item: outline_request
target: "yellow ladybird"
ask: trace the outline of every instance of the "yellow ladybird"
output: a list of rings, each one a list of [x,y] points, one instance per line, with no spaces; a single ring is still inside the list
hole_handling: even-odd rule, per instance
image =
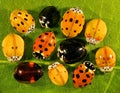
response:
[[[61,23],[61,28],[63,33],[66,37],[71,38],[76,36],[82,31],[84,23],[85,23],[85,18],[83,12],[78,8],[71,8],[70,10],[66,11],[64,15],[63,16]]]
[[[48,67],[48,71],[49,69],[48,74],[48,75],[50,79],[52,82],[53,83],[56,85],[61,86],[65,85],[68,79],[68,72],[64,66],[58,62],[56,62],[54,63]]]
[[[85,33],[86,41],[90,43],[95,45],[96,44],[100,43],[105,37],[107,32],[107,27],[104,21],[100,19],[94,19],[90,21],[89,21],[86,26]]]
[[[35,23],[34,19],[31,14],[30,14],[25,10],[17,9],[19,10],[15,10],[11,13],[10,18],[11,24],[15,29],[21,33],[29,33],[33,31],[35,27]]]
[[[19,61],[22,57],[24,53],[24,41],[23,40],[19,35],[11,33],[12,34],[9,34],[3,39],[2,44],[2,49],[5,56],[5,58],[6,56],[9,61],[14,61],[12,62],[17,61]]]
[[[116,62],[116,57],[115,53],[110,47],[106,46],[103,47],[97,50],[95,57],[96,59],[96,63],[98,67],[99,67],[102,72],[108,72],[112,71],[114,66],[115,66]]]

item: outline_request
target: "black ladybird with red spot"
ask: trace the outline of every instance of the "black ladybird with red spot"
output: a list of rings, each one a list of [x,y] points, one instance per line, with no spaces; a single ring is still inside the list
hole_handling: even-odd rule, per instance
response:
[[[31,62],[23,62],[25,63],[20,63],[15,69],[14,73],[14,77],[17,81],[25,83],[33,83],[37,81],[38,79],[39,81],[39,77],[40,79],[43,75],[43,70],[37,63]]]
[[[57,56],[61,59],[60,60],[66,63],[71,64],[80,60],[81,60],[86,56],[87,52],[85,48],[85,42],[83,40],[79,39],[71,38],[72,39],[67,39],[61,42],[59,47],[58,50]]]

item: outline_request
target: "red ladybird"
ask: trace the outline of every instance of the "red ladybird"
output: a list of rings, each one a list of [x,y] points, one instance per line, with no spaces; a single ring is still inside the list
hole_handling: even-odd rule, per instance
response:
[[[91,62],[87,61],[86,61],[82,64],[81,64],[74,70],[73,75],[73,80],[72,78],[74,85],[75,88],[81,87],[84,87],[89,84],[91,84],[91,82],[94,76],[95,68],[94,66]]]
[[[54,50],[56,45],[56,38],[53,32],[45,32],[43,33],[37,37],[33,46],[33,56],[39,59],[43,59],[49,57]]]

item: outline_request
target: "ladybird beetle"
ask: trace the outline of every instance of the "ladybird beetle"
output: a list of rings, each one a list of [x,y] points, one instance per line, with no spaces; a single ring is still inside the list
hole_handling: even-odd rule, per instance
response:
[[[54,51],[56,44],[56,38],[53,32],[45,32],[43,33],[37,37],[33,46],[33,56],[39,59],[44,59],[50,56],[53,51]]]
[[[31,62],[23,62],[19,64],[18,65],[15,69],[14,74],[14,78],[18,81],[24,83],[33,83],[43,76],[43,69],[41,68],[42,67],[37,64],[38,63]]]
[[[86,41],[90,43],[95,45],[96,44],[100,43],[105,37],[107,32],[107,27],[104,21],[100,19],[94,19],[90,21],[89,21],[86,26],[85,33]]]
[[[59,22],[60,18],[60,14],[56,7],[52,6],[47,6],[49,7],[46,7],[40,12],[39,17],[39,21],[42,27],[48,28],[48,27],[52,28],[53,27]]]
[[[48,71],[49,69],[48,74],[48,75],[50,79],[52,82],[53,83],[56,85],[61,86],[65,85],[68,79],[68,72],[64,66],[58,62],[57,62],[53,63],[53,64],[48,66]]]
[[[61,42],[59,47],[58,50],[57,55],[60,59],[62,61],[66,63],[71,64],[78,61],[82,59],[86,56],[87,52],[85,48],[85,43],[82,41],[84,40],[73,38],[69,39],[67,39]]]
[[[9,61],[14,61],[12,62],[17,61],[19,61],[22,57],[24,53],[24,42],[22,38],[18,35],[13,33],[9,34],[3,39],[2,44],[2,49],[5,56],[5,58],[6,56]]]
[[[74,70],[73,75],[73,80],[72,78],[75,89],[76,88],[80,87],[84,87],[89,84],[91,84],[92,79],[94,78],[95,66],[93,65],[94,64],[88,61],[86,61],[82,64],[81,64]]]
[[[108,72],[112,71],[114,66],[115,66],[116,62],[116,57],[115,53],[110,47],[106,46],[103,47],[97,50],[95,57],[96,59],[96,63],[98,67],[99,67],[102,72]]]
[[[70,38],[73,37],[77,36],[82,30],[83,28],[83,26],[85,22],[85,18],[83,12],[78,8],[71,8],[70,10],[66,11],[64,15],[63,16],[61,23],[61,27],[62,31],[65,36]]]
[[[31,14],[30,14],[25,10],[17,9],[19,10],[15,10],[11,13],[10,18],[11,24],[15,29],[21,33],[28,33],[32,32],[35,28],[35,23],[34,19]]]

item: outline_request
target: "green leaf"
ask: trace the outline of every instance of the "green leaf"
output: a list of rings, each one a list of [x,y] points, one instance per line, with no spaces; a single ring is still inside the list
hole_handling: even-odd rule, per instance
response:
[[[0,37],[0,44],[2,44],[2,41],[4,37],[8,34],[12,32],[17,33],[21,36],[22,36],[25,41],[25,53],[23,57],[22,61],[32,61],[36,62],[42,66],[44,70],[44,75],[40,80],[33,84],[24,84],[16,81],[13,76],[13,72],[15,67],[16,67],[17,63],[12,63],[7,61],[7,60],[4,56],[2,51],[2,47],[0,45],[0,93],[119,93],[120,89],[119,87],[120,81],[120,54],[119,50],[120,44],[119,39],[120,41],[120,8],[119,3],[120,5],[120,0],[0,0],[0,32],[1,30]],[[113,71],[109,73],[103,73],[98,70],[100,69],[97,69],[95,73],[95,77],[93,80],[92,84],[87,86],[83,88],[79,88],[77,89],[73,87],[72,78],[72,73],[76,65],[74,66],[65,65],[69,73],[69,79],[66,85],[61,87],[59,86],[54,85],[49,79],[48,74],[48,69],[47,69],[49,64],[55,61],[59,61],[59,60],[56,56],[56,52],[57,48],[53,54],[52,53],[51,57],[45,60],[40,60],[40,61],[36,59],[32,56],[32,46],[34,41],[37,36],[43,32],[50,30],[51,30],[55,31],[57,39],[57,47],[58,47],[59,44],[61,40],[65,39],[60,29],[60,26],[50,29],[42,29],[39,24],[38,17],[40,11],[45,7],[51,5],[56,6],[60,12],[61,16],[62,17],[65,11],[72,7],[77,7],[81,8],[85,15],[86,20],[86,24],[89,20],[96,18],[100,18],[104,20],[107,26],[108,30],[107,35],[104,40],[100,44],[93,46],[94,45],[89,45],[87,46],[88,50],[89,60],[95,63],[95,56],[94,58],[95,53],[93,51],[100,47],[105,46],[105,45],[109,46],[115,51],[117,58],[116,65]],[[10,14],[14,9],[24,9],[28,10],[28,12],[32,14],[35,19],[36,23],[36,27],[35,32],[25,36],[19,33],[11,26],[9,18]],[[77,37],[84,38],[84,29],[83,32]]]

